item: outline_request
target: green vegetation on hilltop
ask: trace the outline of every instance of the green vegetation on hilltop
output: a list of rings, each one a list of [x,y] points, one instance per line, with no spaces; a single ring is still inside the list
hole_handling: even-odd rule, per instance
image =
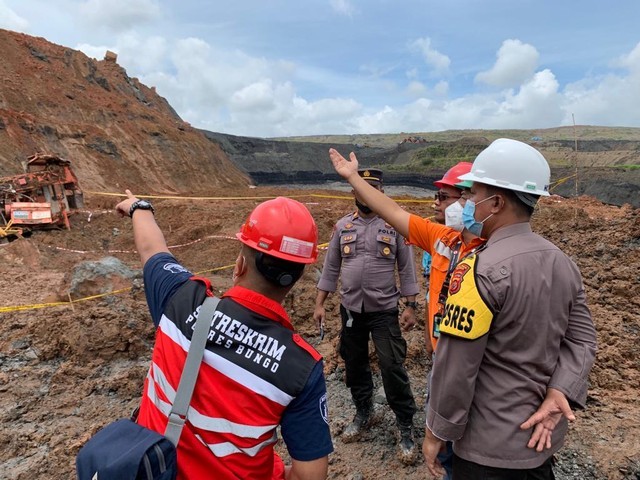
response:
[[[411,137],[421,137],[430,142],[448,142],[474,139],[484,139],[489,142],[502,137],[511,138],[531,143],[563,140],[625,140],[640,141],[640,128],[628,127],[577,126],[568,126],[545,129],[526,129],[482,130],[478,129],[470,130],[451,130],[436,132],[423,132],[409,133],[405,132],[382,134],[326,135],[287,137],[274,139],[295,142],[332,143],[341,144],[353,144],[371,147],[387,148],[399,144],[405,139]]]
[[[410,163],[415,164],[419,167],[424,167],[429,169],[438,168],[447,168],[459,162],[464,161],[472,162],[480,149],[462,145],[445,146],[441,144],[435,144],[419,149],[414,152]]]

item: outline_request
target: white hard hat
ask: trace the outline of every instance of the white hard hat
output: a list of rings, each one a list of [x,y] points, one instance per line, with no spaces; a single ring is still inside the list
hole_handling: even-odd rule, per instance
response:
[[[536,149],[522,142],[510,139],[501,138],[494,141],[475,158],[470,173],[458,177],[462,181],[469,180],[471,181],[538,196],[549,196],[550,170],[549,166],[543,155]]]

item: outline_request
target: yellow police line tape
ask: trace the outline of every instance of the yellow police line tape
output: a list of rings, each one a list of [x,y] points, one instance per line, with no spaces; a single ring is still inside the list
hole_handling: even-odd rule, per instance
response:
[[[110,254],[115,253],[127,253],[134,254],[138,252],[135,250],[108,250],[104,251],[86,250],[68,249],[63,247],[48,245],[43,245],[52,249],[74,253],[86,254],[87,253],[106,253]],[[170,245],[166,247],[171,250],[188,246],[201,242],[208,239],[216,239],[237,240],[237,238],[225,235],[208,235],[185,243],[174,245]]]
[[[570,179],[576,177],[576,174],[572,174],[572,175],[562,178],[556,181],[551,185],[550,190],[551,191],[558,186]]]
[[[0,307],[0,313],[30,310],[62,306],[71,306],[77,303],[104,297],[123,293],[132,290],[131,286],[126,288],[117,290],[110,292],[104,293],[67,301],[56,302],[37,304],[28,305],[8,306]],[[222,270],[234,267],[234,264],[214,268],[194,273],[194,275],[199,275],[206,273]]]
[[[136,195],[137,198],[158,199],[196,200],[264,200],[276,198],[276,196],[259,196],[227,197],[184,196],[156,195],[144,195]],[[353,200],[353,196],[318,194],[300,194],[302,195],[287,196],[287,198],[301,198],[305,197],[338,199],[347,200]],[[434,199],[397,199],[396,202],[401,203],[430,203],[434,202]],[[88,191],[84,191],[85,194],[106,196],[123,197],[126,195],[120,193]]]
[[[61,306],[67,306],[81,302],[118,294],[131,290],[131,286],[127,288],[102,294],[67,301],[28,305],[10,306],[0,307],[0,313],[29,310]],[[139,198],[177,199],[219,199],[223,200],[236,199],[255,199],[276,198],[274,197],[186,197],[138,195]],[[208,238],[222,238],[236,240],[232,237],[212,235],[179,245],[170,246],[167,248],[178,248],[200,242]],[[354,197],[348,196],[336,196],[313,194],[299,196],[302,197],[307,196],[325,198],[351,199]],[[199,274],[213,272],[233,267],[235,265],[229,265],[195,273]],[[114,196],[121,197],[125,195],[113,193],[84,191],[87,193],[99,195]],[[51,248],[77,253],[97,253],[88,251],[80,250],[66,249],[62,247],[52,247]],[[106,253],[135,253],[134,251],[114,250]],[[327,242],[318,245],[318,249],[324,250],[328,247],[329,243]],[[416,200],[416,202],[423,202],[423,200]],[[433,200],[424,200],[427,201],[433,202]],[[409,202],[412,200],[405,200]]]

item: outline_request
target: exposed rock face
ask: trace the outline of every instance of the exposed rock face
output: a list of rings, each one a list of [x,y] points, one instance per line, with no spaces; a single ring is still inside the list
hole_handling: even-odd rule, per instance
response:
[[[219,144],[226,154],[237,166],[248,174],[257,185],[281,184],[306,184],[340,180],[329,161],[328,152],[329,148],[335,148],[345,156],[354,151],[361,167],[383,166],[394,167],[394,171],[385,170],[385,183],[391,185],[400,185],[431,188],[434,181],[442,176],[440,169],[428,174],[418,174],[410,171],[406,165],[411,159],[411,153],[421,147],[417,144],[400,144],[389,148],[375,147],[364,147],[354,144],[327,143],[273,140],[236,136],[213,132],[203,131],[210,140]],[[477,148],[478,153],[483,146]]]
[[[433,182],[442,177],[447,168],[435,167],[424,173],[413,172],[411,164],[417,158],[438,158],[450,159],[451,164],[464,160],[470,161],[491,142],[485,138],[464,138],[449,142],[425,142],[416,144],[407,142],[388,147],[366,147],[350,144],[271,140],[242,137],[204,131],[209,139],[218,143],[232,161],[250,176],[255,183],[261,185],[279,184],[284,185],[321,183],[340,180],[328,159],[328,151],[332,146],[346,156],[352,151],[356,153],[361,167],[376,166],[385,169],[385,184],[429,188],[433,188]],[[593,196],[606,203],[617,205],[627,203],[640,208],[640,169],[627,170],[606,165],[640,165],[640,142],[621,140],[581,140],[579,144],[580,158],[577,194]],[[574,141],[553,140],[555,141],[533,143],[553,165],[561,164],[570,165],[574,163]],[[574,176],[575,169],[568,167],[552,168],[552,182],[557,182],[553,192],[568,197],[576,195]],[[567,177],[572,177],[570,181],[558,182]]]
[[[45,151],[70,160],[84,190],[122,191],[125,187],[147,193],[191,192],[204,193],[221,186],[245,186],[250,180],[228,160],[217,144],[208,141],[202,133],[181,120],[164,98],[126,73],[115,61],[96,61],[77,51],[50,43],[43,39],[0,29],[0,49],[2,53],[0,70],[0,177],[22,173],[21,162],[34,152]]]

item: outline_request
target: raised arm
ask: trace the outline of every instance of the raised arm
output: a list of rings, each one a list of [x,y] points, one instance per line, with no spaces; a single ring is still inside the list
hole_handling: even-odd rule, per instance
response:
[[[366,204],[370,208],[377,214],[396,229],[400,234],[407,238],[409,234],[409,222],[410,214],[403,209],[393,200],[369,184],[368,182],[358,175],[358,162],[354,153],[350,152],[350,160],[345,159],[337,150],[330,148],[329,155],[336,171],[340,176],[349,182],[355,191]]]

